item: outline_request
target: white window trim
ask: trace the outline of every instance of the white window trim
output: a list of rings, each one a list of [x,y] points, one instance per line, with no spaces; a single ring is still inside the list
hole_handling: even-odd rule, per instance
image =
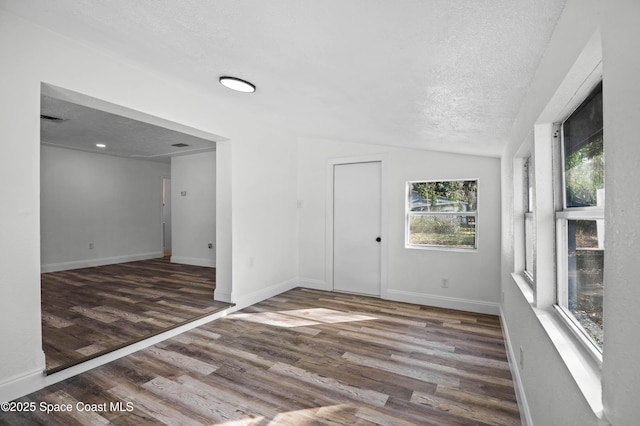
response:
[[[536,247],[536,225],[534,212],[535,202],[535,161],[533,154],[529,153],[528,157],[523,159],[523,166],[527,163],[527,174],[526,179],[527,185],[521,187],[523,202],[527,199],[527,209],[523,209],[523,235],[524,251],[523,276],[532,289],[535,290]],[[530,235],[532,247],[531,262],[530,266],[532,270],[527,269],[527,220],[531,220],[531,235]],[[523,173],[522,179],[524,184],[525,177]]]
[[[601,355],[592,356],[593,347],[591,343],[584,345],[580,335],[573,332],[574,328],[555,307],[557,271],[555,262],[557,248],[555,231],[557,206],[563,202],[552,180],[557,178],[551,171],[557,169],[558,154],[551,152],[554,139],[553,122],[568,115],[581,104],[602,77],[602,59],[600,31],[594,33],[533,126],[534,138],[528,135],[514,156],[514,164],[530,153],[535,156],[534,187],[536,194],[534,203],[535,237],[535,285],[533,289],[525,282],[520,259],[522,245],[514,244],[514,271],[511,275],[514,284],[529,304],[535,316],[596,416],[603,419]],[[517,232],[524,215],[514,215],[514,238],[519,238]],[[518,208],[519,193],[514,191],[514,207]],[[517,179],[515,166],[513,180]]]
[[[525,208],[526,200],[528,196],[525,183],[526,183],[525,175],[524,171],[527,160],[529,160],[529,167],[533,167],[534,132],[531,131],[515,155],[512,163],[513,169],[513,199],[514,265],[514,269],[513,273],[518,275],[516,282],[527,299],[530,303],[534,303],[535,278],[526,270],[526,222],[525,217],[533,219],[533,227],[535,231],[535,217],[533,212],[535,208],[535,194],[529,206],[530,211],[528,213]],[[535,272],[535,248],[536,242],[534,237],[533,242],[533,267]],[[535,182],[529,184],[535,187]]]
[[[553,307],[559,318],[566,326],[582,347],[597,364],[601,369],[603,356],[601,350],[592,339],[587,336],[583,328],[572,313],[562,305],[568,305],[568,290],[564,284],[568,282],[568,262],[566,256],[568,251],[567,240],[567,228],[569,220],[605,220],[604,206],[566,207],[566,179],[564,167],[565,152],[564,147],[564,138],[561,124],[557,122],[554,126],[554,133],[560,136],[553,152],[558,159],[554,163],[554,192],[558,195],[555,199],[556,239],[556,302]],[[563,118],[562,124],[570,117],[600,83],[602,78],[601,64],[596,70],[585,82],[575,97],[571,107]]]
[[[567,288],[557,285],[557,303],[552,306],[562,322],[579,342],[581,345],[597,364],[600,369],[602,366],[603,354],[593,341],[586,335],[584,330],[572,313],[562,306],[567,304]],[[566,253],[568,248],[567,245],[567,221],[577,219],[574,217],[568,218],[565,212],[558,212],[558,216],[564,216],[557,218],[557,276],[558,282],[567,282],[568,267]],[[579,220],[596,220],[587,212],[581,212]]]
[[[479,192],[480,180],[477,178],[452,178],[448,179],[445,178],[441,179],[433,179],[406,181],[405,202],[405,249],[429,250],[455,252],[477,253],[479,244],[479,216],[480,196]],[[409,203],[406,201],[409,200],[411,189],[411,184],[415,183],[442,182],[448,182],[451,181],[476,181],[476,208],[475,212],[413,212],[409,210]],[[473,248],[439,246],[435,245],[427,245],[413,244],[409,243],[410,219],[411,215],[438,216],[470,216],[475,218],[475,239]]]
[[[523,276],[528,282],[531,286],[535,286],[535,280],[533,274],[527,269],[526,264],[526,219],[531,219],[532,223],[532,234],[534,234],[530,237],[534,240],[532,242],[533,246],[532,265],[533,270],[535,270],[535,245],[535,222],[533,212],[525,212],[524,215],[525,220],[524,221],[525,235],[524,239],[525,247],[525,259],[523,270],[522,272]]]

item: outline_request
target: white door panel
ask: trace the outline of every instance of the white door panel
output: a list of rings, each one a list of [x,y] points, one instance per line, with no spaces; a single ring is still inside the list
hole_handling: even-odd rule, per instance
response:
[[[372,295],[380,295],[381,269],[381,243],[377,240],[381,235],[381,162],[367,162],[365,163],[339,164],[334,166],[334,186],[333,255],[334,274],[333,281],[335,290]]]

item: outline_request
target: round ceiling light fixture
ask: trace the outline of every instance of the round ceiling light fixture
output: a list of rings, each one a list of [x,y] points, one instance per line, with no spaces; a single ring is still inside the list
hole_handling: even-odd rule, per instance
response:
[[[229,76],[222,76],[219,78],[219,82],[226,87],[234,90],[246,93],[250,93],[255,92],[256,88],[253,84],[249,82],[235,77]]]

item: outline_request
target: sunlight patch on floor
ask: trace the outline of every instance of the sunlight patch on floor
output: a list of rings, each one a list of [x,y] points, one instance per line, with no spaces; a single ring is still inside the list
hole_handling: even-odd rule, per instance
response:
[[[295,410],[282,413],[276,415],[271,419],[260,416],[249,419],[232,420],[222,423],[213,423],[212,425],[232,426],[259,425],[263,426],[268,425],[294,424],[297,425],[318,424],[319,420],[325,419],[329,421],[333,419],[338,420],[342,414],[347,413],[353,416],[357,408],[349,404],[337,404],[334,405]]]
[[[263,324],[289,328],[311,326],[315,325],[362,321],[375,320],[376,317],[353,313],[323,308],[311,308],[305,309],[272,312],[248,313],[241,313],[229,315],[228,318],[248,321]]]

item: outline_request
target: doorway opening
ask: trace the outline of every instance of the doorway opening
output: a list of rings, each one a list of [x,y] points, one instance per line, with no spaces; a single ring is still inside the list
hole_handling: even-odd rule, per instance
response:
[[[171,179],[169,178],[163,177],[162,182],[162,230],[163,252],[165,258],[170,258],[172,250],[172,241],[171,234],[172,230],[171,223]]]
[[[174,156],[210,154],[224,138],[44,83],[41,87],[41,239],[41,309],[43,344],[48,374],[73,366],[227,308],[230,304],[214,301],[216,268],[183,262],[178,264],[165,257],[165,253],[175,253],[175,242],[172,236],[171,163]],[[157,190],[162,180],[162,191]]]

